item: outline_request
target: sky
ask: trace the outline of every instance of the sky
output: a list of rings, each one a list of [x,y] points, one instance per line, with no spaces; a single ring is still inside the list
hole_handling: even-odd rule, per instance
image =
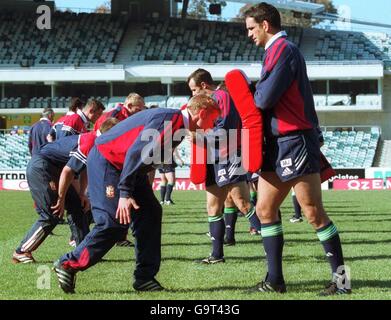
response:
[[[365,0],[333,0],[334,5],[341,10],[342,10],[343,14],[350,14],[352,18],[367,21],[379,22],[391,25],[391,0],[373,0],[369,1]],[[104,0],[55,0],[55,2],[58,7],[73,8],[78,8],[93,9],[106,1]],[[228,6],[223,9],[223,16],[228,18],[236,16],[242,4],[228,2]]]

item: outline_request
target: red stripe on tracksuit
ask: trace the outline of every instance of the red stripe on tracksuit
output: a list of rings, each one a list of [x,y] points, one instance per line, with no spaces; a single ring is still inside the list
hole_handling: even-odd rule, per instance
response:
[[[270,49],[270,52],[267,53],[267,57],[265,60],[264,66],[266,69],[266,71],[270,72],[274,67],[277,63],[284,49],[286,48],[287,44],[285,41],[287,39],[283,38],[280,38],[276,40],[276,41]]]
[[[65,261],[62,265],[64,269],[80,270],[84,270],[87,269],[90,261],[90,257],[87,248],[85,248],[82,252],[79,259],[75,261],[76,260],[71,260]]]
[[[312,124],[306,120],[305,111],[305,104],[303,98],[301,94],[298,86],[298,82],[295,80],[279,101],[275,109],[275,113],[277,120],[277,127],[281,135],[287,134],[290,132],[299,130],[312,129]]]

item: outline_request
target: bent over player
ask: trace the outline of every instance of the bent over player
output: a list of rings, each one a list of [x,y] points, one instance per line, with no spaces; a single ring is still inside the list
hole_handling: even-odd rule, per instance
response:
[[[213,127],[213,123],[219,114],[219,110],[215,102],[208,96],[200,95],[190,100],[185,110],[155,109],[142,111],[122,121],[109,131],[98,138],[95,146],[90,152],[87,163],[88,175],[91,179],[88,188],[95,225],[91,231],[83,241],[74,251],[64,255],[55,264],[54,268],[61,288],[68,293],[73,293],[75,288],[76,273],[87,269],[96,264],[114,245],[118,240],[123,239],[131,222],[135,243],[136,269],[135,267],[133,289],[140,291],[155,291],[164,289],[155,278],[159,270],[161,259],[161,233],[162,209],[152,190],[147,177],[147,173],[155,163],[149,157],[153,154],[172,156],[172,149],[179,145],[184,135],[173,139],[174,135],[182,129],[193,131],[200,128],[205,130]],[[171,160],[164,158],[166,164]]]
[[[87,220],[85,216],[83,208],[87,208],[89,203],[85,193],[87,182],[87,176],[85,170],[86,162],[86,158],[94,143],[96,137],[95,132],[91,132],[80,135],[69,136],[51,143],[46,144],[33,156],[28,165],[27,170],[27,179],[32,197],[36,205],[36,209],[40,216],[39,217],[15,251],[12,258],[14,263],[30,263],[35,261],[31,253],[37,249],[56,226],[62,217],[63,210],[59,210],[59,203],[66,207],[68,215],[72,215],[73,224],[71,229],[77,243],[81,242],[89,231]],[[68,181],[66,190],[58,183],[64,167],[70,171],[70,177]],[[80,175],[81,180],[79,194],[73,186],[69,186],[75,175]],[[102,130],[107,130],[112,126],[102,123]]]
[[[250,196],[246,180],[246,173],[242,172],[240,163],[241,151],[239,142],[240,138],[241,120],[232,100],[227,91],[221,89],[217,89],[213,81],[211,74],[205,69],[198,69],[188,76],[188,85],[193,95],[198,94],[206,94],[211,96],[217,103],[221,111],[221,115],[217,120],[213,129],[207,136],[207,139],[212,142],[213,164],[208,164],[207,169],[206,189],[207,201],[207,207],[210,235],[212,242],[212,253],[206,258],[200,261],[205,264],[213,264],[225,262],[223,249],[225,232],[227,232],[226,245],[235,245],[234,233],[237,214],[238,211],[242,212],[257,231],[261,226],[255,211],[255,207],[250,203]],[[226,214],[224,222],[223,207],[227,197],[230,192],[230,198],[229,207],[225,207],[224,211]],[[228,131],[237,130],[233,135]],[[226,225],[231,227],[226,229]]]

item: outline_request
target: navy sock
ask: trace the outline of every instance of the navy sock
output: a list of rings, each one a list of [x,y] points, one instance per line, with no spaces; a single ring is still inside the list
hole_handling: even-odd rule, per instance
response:
[[[264,249],[266,253],[267,260],[268,266],[268,275],[266,280],[274,284],[280,284],[284,283],[283,273],[282,272],[282,257],[284,241],[283,236],[283,231],[281,221],[277,221],[279,222],[268,224],[262,224],[262,234]]]
[[[258,231],[262,230],[261,229],[261,223],[256,213],[255,207],[252,207],[248,213],[246,214],[246,218],[249,220],[251,227],[255,228]]]
[[[344,266],[344,262],[341,243],[338,231],[333,222],[329,222],[331,223],[326,226],[317,230],[317,235],[323,246],[327,257],[329,261],[333,274],[337,273],[339,266]]]
[[[295,218],[300,218],[302,217],[301,208],[301,207],[298,201],[296,196],[292,196],[292,201],[294,206],[295,214]]]
[[[225,225],[222,213],[221,215],[213,217],[208,217],[210,234],[211,234],[212,246],[212,256],[216,258],[223,258],[224,255],[223,250],[223,245],[225,229]]]
[[[161,185],[160,188],[161,201],[164,201],[165,200],[166,190],[167,189],[166,185]]]
[[[171,196],[174,186],[175,185],[169,184],[168,183],[166,191],[165,200],[167,201],[171,200]]]
[[[235,241],[235,228],[238,215],[238,209],[236,208],[224,208],[225,231],[226,235],[226,240],[229,242]]]

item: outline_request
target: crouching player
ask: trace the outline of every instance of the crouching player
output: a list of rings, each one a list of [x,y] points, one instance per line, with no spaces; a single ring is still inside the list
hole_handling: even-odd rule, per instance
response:
[[[28,263],[35,262],[31,252],[37,249],[56,226],[62,217],[64,210],[64,205],[74,221],[72,233],[75,237],[75,241],[79,244],[84,238],[89,231],[88,224],[84,212],[89,206],[89,202],[85,194],[87,183],[87,178],[85,170],[86,158],[94,143],[96,137],[95,132],[78,135],[69,136],[43,146],[38,153],[33,156],[28,165],[27,170],[27,179],[32,197],[36,205],[36,210],[40,215],[38,219],[31,228],[13,254],[12,259],[14,263]],[[71,184],[75,175],[80,175],[80,191],[78,194]],[[110,119],[102,125],[101,130],[106,131],[118,121]],[[65,174],[70,176],[66,185],[66,189],[64,189],[65,183],[59,183],[60,176]]]
[[[114,245],[118,240],[123,238],[128,229],[130,222],[135,240],[136,267],[134,273],[133,288],[138,291],[156,291],[164,289],[155,278],[160,268],[161,256],[161,233],[162,209],[152,190],[147,177],[147,173],[155,163],[150,159],[153,154],[172,156],[173,148],[179,145],[184,136],[179,134],[187,129],[193,132],[197,129],[211,129],[215,120],[220,115],[220,110],[214,100],[204,95],[199,95],[191,99],[185,110],[159,109],[145,110],[122,121],[107,133],[99,137],[87,160],[87,169],[90,180],[88,190],[91,203],[95,226],[82,242],[75,250],[62,256],[54,265],[54,270],[57,276],[61,289],[67,293],[74,293],[76,276],[76,272],[85,270],[96,264]],[[166,164],[170,159],[164,159]]]

